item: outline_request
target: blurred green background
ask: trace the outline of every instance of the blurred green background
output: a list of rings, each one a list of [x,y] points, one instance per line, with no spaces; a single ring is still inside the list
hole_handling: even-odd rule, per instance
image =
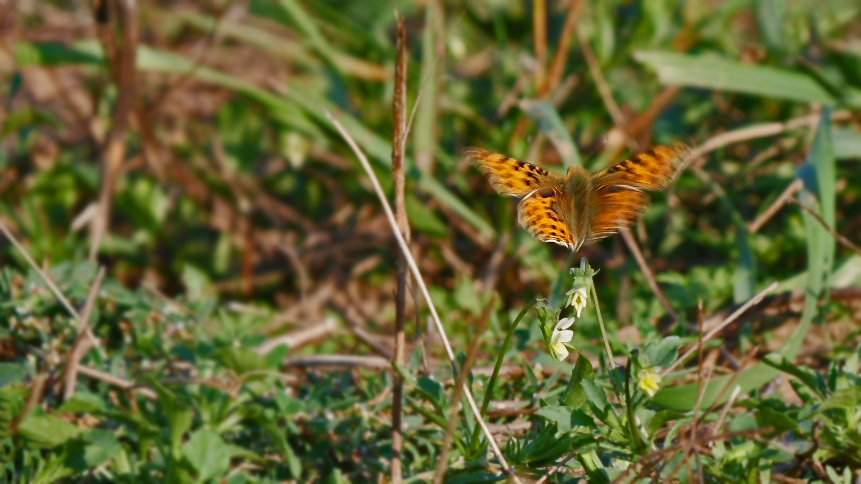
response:
[[[696,335],[697,300],[709,315],[746,301],[775,280],[788,304],[735,329],[731,343],[713,351],[715,368],[725,368],[755,345],[773,349],[798,327],[806,278],[815,255],[836,300],[820,313],[797,360],[817,367],[854,351],[858,339],[857,288],[861,286],[861,257],[780,196],[787,191],[820,207],[827,224],[857,244],[861,239],[861,7],[857,0],[601,1],[354,1],[70,2],[21,0],[0,5],[0,219],[39,264],[60,279],[80,311],[99,265],[108,275],[90,326],[102,345],[82,358],[85,364],[131,380],[148,379],[165,406],[184,391],[156,379],[218,380],[219,403],[194,404],[194,428],[220,410],[223,419],[246,401],[261,407],[256,414],[205,428],[255,447],[255,434],[286,425],[296,427],[251,458],[234,449],[232,466],[203,471],[186,452],[186,470],[149,460],[161,472],[204,480],[228,475],[367,480],[387,472],[386,423],[350,420],[341,413],[388,391],[391,377],[378,370],[304,371],[316,354],[391,357],[397,251],[390,227],[360,165],[325,115],[329,111],[356,138],[391,197],[396,10],[406,20],[408,67],[407,208],[415,256],[457,351],[479,339],[478,367],[490,365],[513,315],[536,296],[560,304],[568,270],[585,257],[600,271],[594,280],[617,345],[635,345],[659,334]],[[675,316],[661,303],[620,236],[612,237],[572,254],[559,246],[539,243],[517,226],[514,200],[497,196],[481,174],[458,156],[463,147],[487,148],[561,172],[572,162],[597,171],[651,145],[678,141],[708,148],[666,193],[659,193],[633,233]],[[13,394],[4,408],[24,410],[37,374],[46,377],[45,415],[62,402],[50,389],[75,338],[76,324],[48,294],[19,251],[5,241],[0,248],[4,276],[0,352]],[[78,387],[100,399],[102,428],[136,427],[135,445],[125,441],[126,471],[104,459],[112,477],[138,475],[150,444],[164,454],[186,435],[168,408],[152,408],[153,420],[119,415],[134,406],[131,394],[111,400],[106,384],[83,378]],[[407,303],[407,355],[415,365],[444,370],[445,359],[420,297]],[[109,225],[94,258],[90,258],[111,143],[125,148],[111,194]],[[540,333],[524,326],[516,347],[516,365],[571,369],[540,355]],[[440,435],[416,433],[407,460],[410,475],[428,471]],[[257,370],[283,374],[276,407],[259,403],[271,389],[247,389],[242,374]],[[17,449],[5,455],[34,477],[67,457]],[[261,355],[251,350],[277,336],[326,326],[313,340]],[[595,317],[588,313],[576,328],[575,345],[596,359],[601,349]],[[334,423],[265,416],[273,408],[306,417],[325,408],[348,420],[340,437]],[[834,171],[826,178],[810,151],[817,134]],[[474,330],[493,294],[497,294],[485,333]],[[131,82],[121,73],[130,49],[137,54]],[[180,434],[158,437],[158,426],[169,422]],[[97,465],[83,466],[54,476],[79,476]],[[321,451],[331,470],[312,470]],[[507,391],[526,391],[514,376]],[[266,461],[267,451],[289,457]],[[375,438],[379,447],[355,449]]]

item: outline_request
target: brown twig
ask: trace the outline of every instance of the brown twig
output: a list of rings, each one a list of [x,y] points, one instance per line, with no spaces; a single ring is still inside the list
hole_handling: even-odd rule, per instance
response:
[[[581,8],[584,2],[583,0],[572,0],[569,4],[569,9],[563,29],[560,37],[555,55],[548,75],[544,94],[555,91],[563,76],[568,58],[571,41],[579,19]]]
[[[480,340],[496,302],[495,292],[491,297],[480,318],[470,345],[467,352],[466,358],[458,376],[448,416],[448,423],[441,451],[437,461],[436,472],[433,480],[434,484],[441,484],[448,468],[448,457],[457,422],[457,416],[459,412],[463,389],[467,383],[467,379],[475,360]]]
[[[546,62],[547,64],[547,21],[546,0],[533,0],[533,29],[537,67],[535,71],[535,86],[536,92],[541,98],[547,91]]]
[[[102,240],[108,229],[113,195],[122,167],[126,150],[126,136],[135,97],[135,88],[136,58],[138,38],[137,17],[137,0],[121,0],[116,2],[122,27],[122,43],[116,57],[116,81],[118,92],[117,102],[114,110],[112,130],[101,158],[102,172],[103,179],[98,202],[98,212],[91,225],[91,245],[89,259],[94,261],[99,251]],[[110,45],[103,45],[106,53],[110,51]]]
[[[0,219],[0,230],[10,241],[24,258],[30,266],[40,277],[54,294],[69,313],[75,320],[80,321],[81,317],[80,315],[65,296],[60,290],[49,276],[35,262],[30,255],[19,242],[16,237],[13,236],[4,223]]]
[[[287,358],[284,363],[286,366],[307,367],[355,367],[366,368],[391,369],[392,365],[389,359],[376,356],[348,355],[309,355],[307,356],[295,357]]]
[[[100,267],[95,280],[88,294],[81,318],[78,321],[78,329],[77,336],[67,358],[64,379],[64,391],[63,398],[65,402],[75,394],[77,373],[80,361],[93,345],[92,339],[85,337],[90,327],[90,320],[92,313],[105,273],[104,267]]]
[[[543,476],[539,480],[534,483],[536,484],[542,484],[548,480],[551,476],[563,468],[565,464],[577,455],[579,451],[574,451],[569,454],[557,463],[557,465],[552,468]]]
[[[736,385],[734,388],[732,393],[722,409],[720,414],[712,429],[713,430],[712,435],[716,435],[721,426],[722,426],[728,412],[735,400],[738,396],[741,390],[740,386]]]
[[[327,336],[336,330],[338,326],[334,318],[326,317],[322,322],[300,330],[275,337],[269,339],[259,346],[254,350],[261,355],[266,355],[279,345],[286,345],[291,350],[302,346],[312,341],[318,340]]]
[[[796,179],[790,183],[778,197],[769,207],[765,212],[748,225],[748,230],[750,234],[754,234],[780,210],[803,186],[803,181],[800,179]]]
[[[81,364],[78,369],[78,373],[97,380],[102,381],[125,390],[132,390],[137,392],[149,399],[154,400],[157,398],[157,394],[152,389],[137,387],[136,383],[124,379]]]
[[[47,373],[40,373],[33,378],[31,392],[22,411],[15,416],[10,425],[13,434],[17,432],[17,429],[21,422],[23,422],[35,406],[41,401],[44,391],[44,387],[48,377]]]
[[[731,323],[753,306],[759,303],[764,299],[766,295],[774,291],[780,285],[775,281],[762,291],[752,298],[723,321],[715,327],[706,335],[702,338],[703,342],[707,341],[725,327]],[[664,370],[662,376],[666,376],[674,369],[688,358],[692,353],[698,349],[696,345],[687,351],[674,362],[671,366]]]
[[[753,139],[777,135],[790,130],[807,127],[814,128],[821,118],[820,113],[791,119],[781,122],[759,124],[722,133],[711,138],[696,148],[689,158],[689,162],[699,158],[705,154],[716,150],[728,145]],[[836,111],[831,114],[831,121],[851,119],[852,115],[851,111]]]
[[[404,167],[406,143],[407,105],[407,39],[404,18],[396,13],[396,24],[397,50],[395,66],[395,81],[393,102],[392,167],[395,184],[395,194],[394,207],[398,228],[408,245],[410,238],[410,232],[405,205],[405,178]],[[401,366],[404,362],[405,328],[408,275],[404,254],[398,251],[395,330],[394,339],[394,363]],[[393,484],[400,484],[402,480],[402,458],[403,379],[397,374],[394,379],[392,421],[392,451],[391,474]]]
[[[820,214],[803,203],[794,197],[789,197],[786,201],[796,205],[811,215],[842,245],[860,255],[861,255],[861,247],[859,247],[847,239],[828,224]]]
[[[627,120],[613,97],[612,92],[604,76],[599,63],[592,50],[588,39],[583,31],[578,31],[578,35],[582,51],[590,73],[594,81],[606,110],[607,110],[613,120],[616,127],[622,135],[625,144],[630,149],[634,151],[638,148],[635,141],[630,136],[627,131]]]
[[[647,263],[632,232],[628,229],[621,229],[620,233],[627,247],[634,256],[636,261],[648,283],[650,287],[660,302],[667,312],[673,319],[677,319],[678,316],[658,284],[655,275]]]

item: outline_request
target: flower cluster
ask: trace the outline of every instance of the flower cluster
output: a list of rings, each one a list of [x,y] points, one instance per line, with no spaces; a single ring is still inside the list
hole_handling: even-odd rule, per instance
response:
[[[566,294],[568,297],[566,307],[573,307],[576,315],[558,320],[549,339],[549,351],[552,357],[558,361],[566,359],[569,355],[568,344],[573,338],[573,331],[569,329],[581,315],[588,302],[589,284],[594,273],[588,266],[586,259],[582,258],[580,268],[572,268],[571,272],[574,276],[574,280],[573,287]]]

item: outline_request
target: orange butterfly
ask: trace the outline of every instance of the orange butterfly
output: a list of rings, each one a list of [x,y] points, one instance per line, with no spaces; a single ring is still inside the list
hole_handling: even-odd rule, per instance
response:
[[[649,199],[643,190],[663,190],[676,175],[692,150],[689,146],[680,143],[670,146],[658,146],[592,175],[579,166],[571,166],[565,178],[554,175],[539,167],[507,156],[478,149],[469,149],[464,152],[489,179],[490,183],[499,194],[523,198],[518,205],[518,222],[540,241],[558,243],[576,252],[586,242],[591,242],[608,236],[635,221],[648,205]]]

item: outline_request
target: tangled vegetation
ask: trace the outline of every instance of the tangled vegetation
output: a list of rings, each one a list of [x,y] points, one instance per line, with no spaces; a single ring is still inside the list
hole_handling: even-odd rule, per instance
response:
[[[0,317],[0,482],[448,482],[814,482],[850,484],[861,480],[861,37],[861,4],[855,0],[628,1],[302,2],[298,0],[69,2],[24,0],[0,5]],[[681,141],[697,148],[669,189],[651,195],[651,206],[630,230],[573,251],[536,240],[519,227],[513,199],[497,196],[480,172],[459,156],[469,146],[504,153],[558,173],[578,164],[593,173],[653,146]]]

